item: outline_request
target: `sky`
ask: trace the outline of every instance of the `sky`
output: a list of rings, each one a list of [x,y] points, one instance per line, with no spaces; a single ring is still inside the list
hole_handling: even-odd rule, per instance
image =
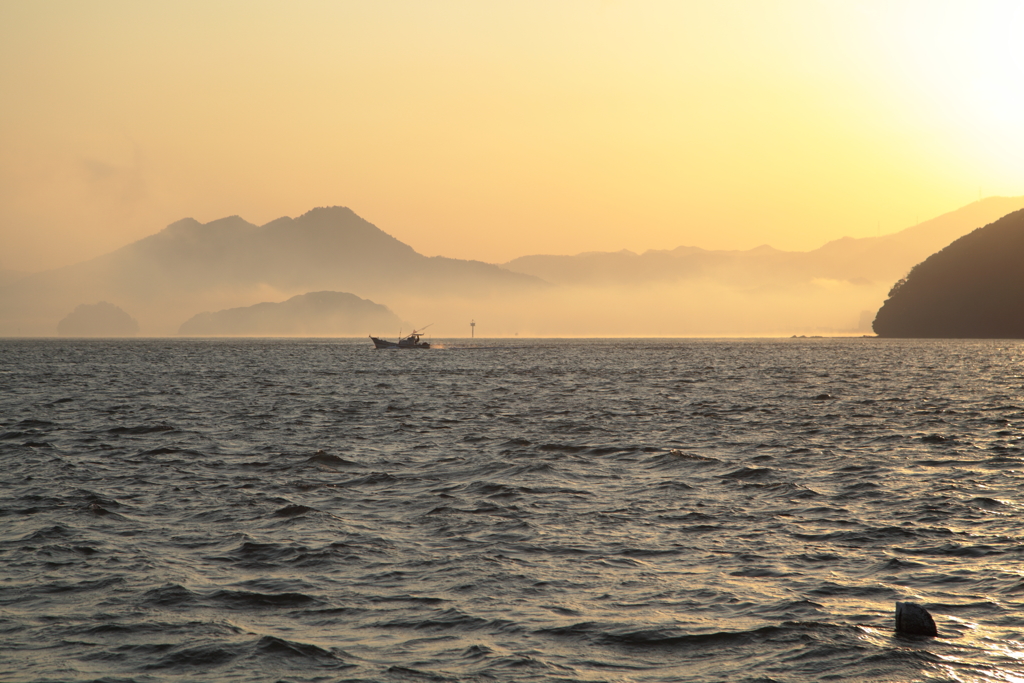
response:
[[[1024,193],[1024,2],[871,1],[555,2],[316,2],[310,1],[0,2],[0,268],[35,272],[92,258],[158,231],[184,216],[206,221],[236,214],[257,225],[318,206],[343,205],[424,254],[504,262],[522,255],[697,247],[745,250],[763,244],[794,250],[813,249],[834,238],[886,235],[986,196]]]

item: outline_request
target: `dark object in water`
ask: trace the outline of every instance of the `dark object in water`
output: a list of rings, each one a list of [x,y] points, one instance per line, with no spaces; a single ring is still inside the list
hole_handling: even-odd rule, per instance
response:
[[[422,330],[418,331],[414,330],[409,336],[402,338],[397,342],[393,342],[381,339],[371,336],[370,337],[376,349],[412,349],[416,348],[423,349],[430,349],[430,343],[420,341]]]
[[[895,617],[895,630],[899,633],[913,635],[938,636],[934,620],[928,611],[918,604],[909,602],[896,602]]]

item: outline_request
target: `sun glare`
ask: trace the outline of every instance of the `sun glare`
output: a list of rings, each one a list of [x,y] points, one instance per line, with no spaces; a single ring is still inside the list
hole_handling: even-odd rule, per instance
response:
[[[905,11],[901,20],[889,27],[900,34],[890,36],[892,44],[903,44],[895,59],[905,88],[930,111],[934,120],[922,122],[925,127],[939,127],[946,135],[942,144],[957,144],[965,156],[974,157],[980,167],[991,166],[990,177],[1002,176],[1007,185],[1024,180],[1020,158],[1024,150],[1024,128],[1019,124],[1024,118],[1024,45],[1024,5],[1016,1],[969,4],[951,3],[916,5],[914,11]]]

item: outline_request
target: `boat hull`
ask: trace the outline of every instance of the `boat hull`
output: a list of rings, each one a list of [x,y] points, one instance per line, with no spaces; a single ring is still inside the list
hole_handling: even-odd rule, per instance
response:
[[[370,336],[371,339],[376,349],[430,349],[430,344],[426,342],[412,342],[404,339],[399,342],[394,342]]]

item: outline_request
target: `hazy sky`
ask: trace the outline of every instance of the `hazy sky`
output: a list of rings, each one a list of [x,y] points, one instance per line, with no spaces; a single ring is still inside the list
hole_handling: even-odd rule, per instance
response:
[[[865,236],[895,231],[988,195],[1024,193],[1024,3],[967,1],[575,2],[218,2],[20,2],[0,1],[0,267],[31,270],[71,263],[112,250],[188,215],[204,222],[236,213],[256,224],[324,205],[344,205],[424,253],[499,262],[525,254],[676,247],[749,248],[766,242],[780,248],[807,249],[844,235]]]

